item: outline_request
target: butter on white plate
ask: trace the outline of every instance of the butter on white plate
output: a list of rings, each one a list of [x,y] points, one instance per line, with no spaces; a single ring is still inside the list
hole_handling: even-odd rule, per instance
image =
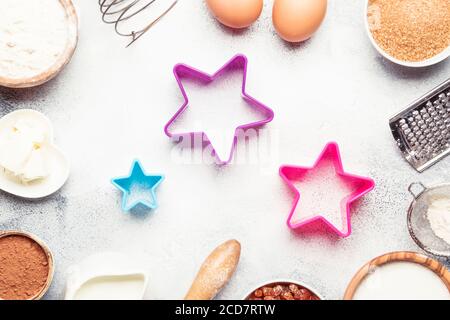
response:
[[[46,146],[45,135],[42,129],[37,126],[36,124],[28,120],[20,119],[11,127],[4,127],[0,132],[0,166],[9,171],[14,176],[24,183],[39,179],[42,179],[48,176],[48,171],[46,165]]]
[[[70,169],[69,163],[66,157],[53,143],[53,130],[50,120],[41,113],[33,110],[24,109],[12,112],[0,119],[0,189],[11,194],[22,197],[32,199],[45,197],[55,192],[61,188],[68,178]]]

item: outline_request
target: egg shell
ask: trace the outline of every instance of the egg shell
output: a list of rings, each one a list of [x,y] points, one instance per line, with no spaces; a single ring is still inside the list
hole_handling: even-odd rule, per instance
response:
[[[301,42],[308,39],[317,31],[326,15],[327,7],[327,0],[275,0],[273,8],[273,23],[276,30],[280,37],[289,42]]]
[[[245,28],[249,26],[258,19],[262,11],[263,5],[263,0],[206,0],[207,4],[212,14],[223,24],[229,27],[234,28]]]

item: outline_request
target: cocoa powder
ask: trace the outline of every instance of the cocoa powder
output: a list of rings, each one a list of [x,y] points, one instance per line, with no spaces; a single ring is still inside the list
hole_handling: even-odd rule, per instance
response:
[[[42,291],[46,284],[50,269],[49,262],[46,254],[42,247],[35,241],[27,237],[19,235],[8,235],[10,236],[0,237],[0,299],[9,300],[26,300],[34,297]]]

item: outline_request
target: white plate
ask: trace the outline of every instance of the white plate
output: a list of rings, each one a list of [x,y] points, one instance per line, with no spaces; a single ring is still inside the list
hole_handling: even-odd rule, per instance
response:
[[[43,149],[48,157],[48,167],[50,172],[49,176],[43,179],[39,179],[25,184],[9,173],[5,169],[0,167],[0,189],[10,194],[29,199],[39,199],[51,195],[60,189],[68,179],[70,171],[70,165],[68,160],[64,153],[57,148],[53,143],[53,130],[52,125],[49,119],[41,113],[33,110],[25,109],[12,112],[0,119],[0,131],[4,128],[13,126],[19,119],[27,119],[39,125],[45,134],[45,141],[49,143]]]
[[[368,15],[369,3],[370,0],[366,0],[364,11],[364,17],[366,32],[371,42],[374,47],[378,52],[380,54],[387,59],[392,62],[406,67],[411,67],[415,68],[426,67],[436,64],[450,57],[450,45],[446,49],[437,55],[424,61],[414,62],[400,60],[392,56],[386,52],[379,46],[375,40],[369,27]]]

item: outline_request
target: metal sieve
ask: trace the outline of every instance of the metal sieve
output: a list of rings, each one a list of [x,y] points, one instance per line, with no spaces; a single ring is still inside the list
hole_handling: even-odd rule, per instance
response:
[[[437,185],[432,187],[427,187],[418,181],[409,186],[408,190],[414,198],[408,210],[407,221],[409,232],[412,238],[418,246],[428,253],[438,256],[450,258],[450,245],[442,239],[435,235],[432,229],[429,221],[427,217],[427,212],[429,207],[434,199],[443,198],[443,197],[450,198],[450,183]]]

